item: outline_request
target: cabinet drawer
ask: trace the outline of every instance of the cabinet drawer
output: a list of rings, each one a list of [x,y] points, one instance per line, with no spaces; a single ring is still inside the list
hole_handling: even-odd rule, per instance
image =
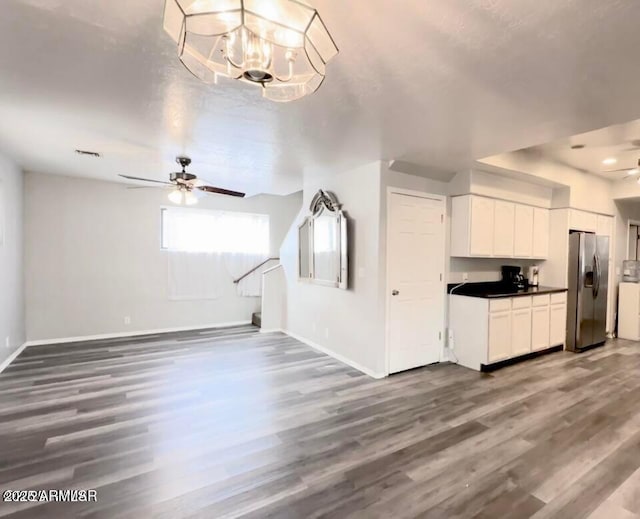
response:
[[[528,296],[519,296],[521,297],[516,297],[512,299],[512,310],[522,309],[526,309],[531,308],[532,304],[532,297]]]
[[[533,300],[532,305],[533,307],[537,307],[548,306],[550,303],[550,295],[548,294],[543,294],[545,295],[541,295],[533,296]]]
[[[550,294],[550,304],[566,304],[567,300],[567,294],[565,291],[564,293],[560,293]]]
[[[490,312],[494,312],[507,311],[511,310],[511,298],[504,298],[502,299],[496,299],[490,301],[489,308]]]

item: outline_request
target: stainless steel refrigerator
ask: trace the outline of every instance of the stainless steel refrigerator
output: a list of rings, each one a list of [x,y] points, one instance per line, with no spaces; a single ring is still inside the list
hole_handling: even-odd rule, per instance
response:
[[[567,350],[578,352],[587,348],[604,343],[606,339],[606,322],[609,267],[608,263],[609,253],[609,237],[582,232],[570,233],[569,240],[569,268],[567,317]]]

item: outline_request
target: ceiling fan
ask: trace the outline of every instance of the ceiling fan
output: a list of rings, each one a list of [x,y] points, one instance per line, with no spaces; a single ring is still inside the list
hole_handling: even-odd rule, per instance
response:
[[[640,174],[640,158],[637,163],[637,166],[632,168],[623,168],[612,170],[607,170],[603,172],[608,173],[626,172],[627,174],[627,178],[633,177],[634,176]]]
[[[119,176],[126,179],[153,183],[171,187],[171,191],[168,196],[169,200],[176,204],[195,205],[198,201],[198,197],[196,193],[203,192],[243,198],[245,193],[225,189],[208,185],[194,174],[186,173],[186,169],[191,163],[190,157],[180,156],[176,158],[176,162],[182,167],[182,171],[170,173],[169,181],[163,181],[119,174]],[[149,187],[158,187],[156,186],[146,186]]]

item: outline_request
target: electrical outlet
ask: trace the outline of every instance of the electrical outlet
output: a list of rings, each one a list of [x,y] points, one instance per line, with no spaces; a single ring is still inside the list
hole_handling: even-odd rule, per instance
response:
[[[11,347],[10,342],[10,338],[8,335],[5,340],[5,344],[6,348],[10,348]]]
[[[467,282],[469,277],[467,272],[463,272],[462,274],[462,278],[463,282]]]
[[[124,324],[126,325],[130,325],[131,323],[131,317],[129,316],[125,316],[124,319]]]
[[[449,329],[448,331],[447,348],[451,350],[455,349],[454,348],[454,334],[453,330]]]

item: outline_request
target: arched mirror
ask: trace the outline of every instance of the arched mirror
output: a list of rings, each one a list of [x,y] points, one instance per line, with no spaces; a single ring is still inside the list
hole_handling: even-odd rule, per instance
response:
[[[314,197],[310,206],[311,216],[307,217],[299,227],[299,279],[306,282],[344,289],[348,289],[348,241],[347,218],[341,209],[337,199],[333,193],[320,190]]]

